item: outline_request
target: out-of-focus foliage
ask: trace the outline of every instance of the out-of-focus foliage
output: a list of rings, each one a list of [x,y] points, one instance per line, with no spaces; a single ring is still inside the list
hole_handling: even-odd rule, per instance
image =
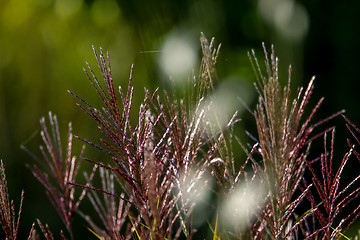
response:
[[[357,10],[360,4],[356,1],[336,2],[281,0],[250,0],[238,1],[222,0],[169,1],[163,0],[138,1],[108,0],[0,0],[0,155],[7,168],[10,186],[8,190],[16,195],[24,188],[25,192],[24,212],[22,226],[26,235],[35,217],[46,217],[47,222],[51,225],[50,215],[56,215],[42,193],[39,185],[26,183],[34,180],[23,164],[30,158],[18,147],[30,139],[31,144],[38,145],[34,138],[34,130],[38,129],[38,120],[50,110],[57,114],[61,123],[73,122],[74,133],[89,137],[95,134],[90,121],[74,104],[74,100],[66,90],[75,90],[96,106],[96,98],[82,71],[86,61],[95,66],[90,45],[101,46],[110,53],[115,86],[128,83],[130,64],[135,64],[133,80],[136,92],[142,92],[144,86],[151,89],[158,85],[168,86],[167,82],[171,77],[176,80],[186,79],[200,65],[200,31],[209,37],[215,36],[217,42],[222,44],[217,66],[219,81],[218,92],[229,92],[233,95],[239,95],[250,107],[255,102],[252,85],[254,77],[246,52],[252,48],[259,49],[262,42],[275,44],[283,67],[279,72],[286,81],[287,65],[291,63],[296,74],[291,82],[296,86],[303,81],[307,82],[313,74],[317,75],[316,89],[329,100],[325,108],[329,114],[343,108],[348,109],[349,116],[357,124],[360,119],[356,105],[349,104],[360,101],[356,89],[358,78],[358,58],[360,51],[358,44],[360,36],[358,25],[359,21]],[[248,118],[239,104],[240,112],[246,124]],[[140,104],[141,99],[134,99],[134,104]]]

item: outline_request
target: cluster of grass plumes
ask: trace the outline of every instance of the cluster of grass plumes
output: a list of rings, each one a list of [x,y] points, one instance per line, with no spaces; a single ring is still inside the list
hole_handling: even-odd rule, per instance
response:
[[[210,237],[215,239],[338,239],[359,217],[360,174],[349,182],[341,183],[343,170],[351,159],[360,160],[356,145],[360,145],[360,130],[345,117],[347,126],[355,141],[348,140],[348,147],[338,169],[334,168],[334,126],[317,131],[317,127],[344,113],[340,111],[317,122],[311,122],[323,99],[312,108],[308,116],[304,113],[315,85],[312,78],[306,89],[299,88],[295,99],[291,100],[290,85],[290,67],[287,87],[282,88],[279,83],[278,60],[272,47],[270,56],[265,49],[265,75],[253,52],[249,55],[257,76],[256,88],[259,95],[258,103],[253,113],[258,132],[250,135],[257,142],[246,147],[238,138],[234,128],[239,120],[236,111],[224,122],[224,117],[216,108],[217,97],[214,93],[217,79],[215,68],[219,47],[214,47],[214,38],[209,42],[202,34],[201,41],[203,56],[199,74],[191,78],[187,99],[181,99],[176,92],[169,94],[156,89],[153,93],[145,89],[144,99],[137,112],[137,121],[129,118],[133,110],[134,89],[132,85],[132,66],[127,88],[115,90],[109,55],[94,50],[103,81],[99,81],[90,66],[85,72],[100,99],[102,106],[98,109],[74,93],[70,92],[79,102],[78,106],[95,121],[102,136],[101,141],[91,141],[79,136],[74,137],[108,155],[108,161],[100,161],[87,156],[83,147],[78,157],[72,155],[72,129],[70,124],[64,153],[56,115],[49,114],[50,132],[44,118],[40,120],[45,147],[40,147],[42,159],[23,147],[36,161],[34,165],[29,165],[30,170],[45,188],[47,195],[67,230],[59,235],[61,239],[74,239],[72,224],[75,215],[79,214],[87,224],[89,230],[99,239],[190,239],[205,238],[197,232],[197,225],[193,223],[200,205],[209,212],[208,217]],[[8,240],[17,238],[23,199],[22,193],[19,213],[16,221],[13,203],[9,203],[5,170],[1,162],[1,224]],[[85,173],[85,183],[77,182],[81,159],[93,166],[91,173]],[[311,142],[324,140],[324,152],[318,154],[311,152]],[[37,220],[39,227],[46,239],[56,239],[49,227]],[[90,200],[93,210],[83,212],[79,206],[84,197]],[[247,157],[243,162],[234,155],[235,147],[242,147]],[[37,239],[34,223],[30,231],[29,239]],[[331,132],[331,142],[329,150],[327,134]],[[306,170],[310,172],[311,179],[303,177]],[[93,181],[99,174],[100,183]],[[306,202],[310,208],[301,207]]]

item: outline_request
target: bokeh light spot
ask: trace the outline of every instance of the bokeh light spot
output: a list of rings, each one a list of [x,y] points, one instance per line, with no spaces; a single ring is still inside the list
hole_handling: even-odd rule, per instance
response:
[[[226,226],[233,227],[241,231],[243,231],[248,228],[249,225],[263,204],[265,194],[265,190],[263,187],[263,185],[256,181],[253,182],[240,184],[230,195],[222,204],[220,212],[221,222],[223,222]]]
[[[204,106],[210,106],[209,111],[207,114],[207,121],[211,126],[220,128],[225,128],[235,113],[237,112],[237,115],[242,114],[240,113],[246,109],[240,102],[239,98],[245,102],[249,102],[252,98],[253,94],[251,86],[244,81],[238,78],[234,77],[229,77],[224,79],[215,90],[212,96],[207,99]]]
[[[194,44],[186,34],[177,33],[173,34],[170,34],[165,41],[163,46],[161,52],[158,62],[159,67],[166,76],[172,76],[176,82],[181,84],[181,81],[185,79],[190,76],[191,72],[194,68],[197,61],[197,49]]]
[[[266,23],[275,28],[282,37],[289,40],[294,41],[302,41],[308,31],[309,25],[309,18],[308,14],[306,10],[301,4],[296,2],[292,0],[259,0],[258,6],[258,10],[261,16]]]
[[[83,3],[83,0],[57,0],[55,4],[55,11],[58,16],[63,19],[66,19],[72,16],[78,12],[80,10]]]

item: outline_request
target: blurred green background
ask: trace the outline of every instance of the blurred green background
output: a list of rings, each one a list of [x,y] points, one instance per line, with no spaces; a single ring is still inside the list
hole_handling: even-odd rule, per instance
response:
[[[42,187],[31,175],[24,163],[32,163],[32,158],[19,149],[22,143],[36,153],[40,142],[39,131],[39,119],[50,111],[58,115],[65,139],[67,122],[73,122],[74,134],[90,139],[98,134],[94,124],[75,104],[75,100],[66,90],[71,90],[97,107],[100,103],[82,69],[88,61],[94,69],[98,68],[90,46],[101,47],[110,54],[115,86],[128,84],[130,65],[134,64],[133,83],[135,87],[135,105],[142,101],[144,87],[155,89],[158,85],[167,89],[170,76],[175,79],[184,79],[191,74],[191,69],[197,71],[200,61],[200,31],[210,38],[215,36],[216,44],[222,44],[217,67],[220,82],[227,88],[234,90],[252,108],[257,99],[252,84],[255,78],[246,53],[254,48],[258,57],[263,59],[262,42],[269,48],[273,43],[280,59],[280,75],[284,84],[287,80],[287,66],[291,63],[293,71],[292,86],[306,85],[312,75],[316,75],[315,100],[325,95],[325,101],[319,115],[324,117],[343,108],[347,110],[347,115],[355,124],[360,125],[359,94],[360,19],[359,14],[360,3],[356,1],[284,0],[205,0],[183,1],[148,0],[130,1],[102,0],[0,0],[0,158],[5,162],[10,188],[10,196],[18,205],[21,189],[26,191],[20,232],[23,237],[27,235],[33,221],[37,218],[50,225],[56,234],[63,227],[47,199]],[[238,102],[244,127],[252,129],[251,115],[242,108]],[[80,222],[75,235],[93,237]],[[346,131],[344,126],[340,126],[338,142],[345,142]],[[101,159],[101,154],[88,147],[88,155],[97,160]],[[79,140],[74,144],[80,146]]]

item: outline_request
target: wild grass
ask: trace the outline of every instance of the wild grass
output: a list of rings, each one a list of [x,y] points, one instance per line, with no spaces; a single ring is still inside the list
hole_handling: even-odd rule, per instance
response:
[[[360,172],[352,180],[343,182],[343,172],[353,158],[360,161],[358,149],[360,130],[344,116],[345,121],[353,140],[347,140],[349,149],[345,151],[339,167],[334,168],[335,127],[328,122],[345,112],[340,111],[317,122],[313,120],[323,101],[323,97],[313,107],[309,106],[309,100],[314,89],[314,77],[305,88],[298,88],[295,98],[291,98],[291,68],[289,68],[288,84],[282,88],[279,79],[279,61],[272,46],[269,54],[264,46],[265,63],[264,72],[253,51],[249,55],[257,79],[255,86],[259,96],[255,110],[251,112],[257,127],[257,133],[248,134],[257,142],[248,147],[240,141],[235,130],[240,118],[235,111],[224,124],[222,114],[216,109],[217,97],[215,93],[218,79],[215,66],[220,47],[216,47],[213,39],[209,42],[202,33],[201,42],[203,56],[198,76],[191,76],[186,99],[175,91],[169,93],[158,89],[152,92],[144,88],[143,100],[138,110],[133,108],[133,99],[140,94],[134,92],[132,65],[127,86],[115,88],[111,72],[110,57],[100,47],[100,54],[93,48],[101,75],[101,81],[89,65],[84,71],[99,98],[102,107],[97,108],[70,90],[80,109],[94,120],[102,137],[98,141],[79,136],[73,136],[70,122],[64,148],[56,115],[49,113],[49,127],[44,117],[40,121],[42,138],[45,146],[40,146],[41,158],[22,146],[34,159],[34,164],[29,164],[29,168],[35,177],[44,187],[50,202],[56,210],[67,231],[59,234],[61,239],[74,239],[72,224],[76,213],[83,218],[89,231],[98,239],[203,239],[203,232],[199,232],[194,221],[199,209],[209,212],[208,231],[212,239],[340,239],[344,233],[359,218]],[[1,161],[0,195],[1,199],[1,224],[8,240],[17,238],[24,196],[22,192],[18,216],[15,218],[14,204],[9,202],[4,165]],[[72,154],[73,137],[103,152],[109,159],[101,160],[86,155],[84,146],[78,156]],[[77,182],[82,160],[93,166],[91,173],[85,173],[85,183]],[[36,221],[46,239],[57,239],[48,226]],[[312,152],[311,143],[323,139],[324,152]],[[79,205],[85,197],[91,202],[92,210],[82,211]],[[234,149],[239,147],[245,151],[247,159],[240,161],[234,153]],[[30,231],[29,239],[36,239],[34,224]],[[135,110],[138,119],[131,118]],[[311,175],[310,179],[305,176],[306,171]]]
[[[0,219],[1,225],[5,233],[6,239],[11,240],[16,240],[17,238],[19,227],[22,208],[24,196],[24,191],[22,191],[20,199],[20,203],[18,215],[17,220],[16,218],[14,202],[9,199],[8,189],[5,170],[4,165],[1,159],[0,166],[0,173],[1,177],[0,182],[0,203],[1,217]]]

